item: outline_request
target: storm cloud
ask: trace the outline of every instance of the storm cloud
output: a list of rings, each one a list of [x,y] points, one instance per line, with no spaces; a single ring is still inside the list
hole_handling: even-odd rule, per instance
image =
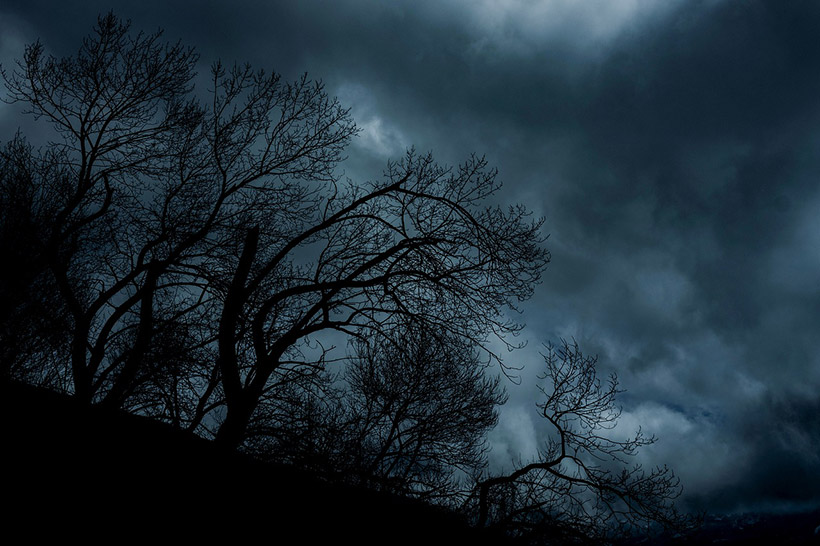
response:
[[[521,386],[508,385],[511,398],[493,435],[493,464],[533,455],[546,432],[534,412],[540,343],[574,338],[586,353],[598,355],[602,374],[616,372],[624,389],[622,431],[640,426],[660,439],[640,456],[645,465],[668,464],[680,475],[689,507],[728,510],[776,509],[820,504],[820,89],[820,4],[809,2],[641,0],[572,2],[567,0],[433,1],[142,2],[137,6],[85,1],[82,5],[34,0],[4,2],[0,10],[0,60],[6,65],[21,54],[23,45],[38,38],[55,54],[71,54],[98,14],[113,9],[139,29],[165,28],[167,38],[198,47],[204,74],[212,60],[247,62],[294,78],[306,70],[349,106],[362,132],[351,147],[344,174],[356,180],[378,177],[389,158],[398,158],[408,146],[433,151],[438,160],[455,164],[473,152],[486,155],[505,183],[500,204],[524,202],[545,221],[552,261],[534,298],[523,307],[528,348],[508,355],[509,364],[524,363]],[[21,122],[10,105],[0,105],[0,136],[7,141]]]

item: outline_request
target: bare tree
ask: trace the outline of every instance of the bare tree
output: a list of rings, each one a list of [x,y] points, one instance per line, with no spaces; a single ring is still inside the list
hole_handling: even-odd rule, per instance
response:
[[[509,311],[531,295],[549,258],[540,225],[522,205],[505,209],[491,204],[501,185],[485,158],[473,156],[454,168],[411,150],[399,161],[391,161],[380,179],[367,182],[340,180],[337,167],[356,128],[347,110],[306,75],[293,82],[243,66],[212,65],[207,101],[196,95],[192,81],[198,57],[192,49],[162,41],[162,33],[132,33],[128,24],[110,14],[103,16],[75,56],[60,59],[46,54],[40,42],[29,46],[15,71],[3,74],[10,100],[55,129],[45,152],[33,151],[19,135],[0,154],[0,252],[17,260],[23,275],[0,274],[0,327],[3,374],[66,389],[85,402],[130,409],[215,439],[224,449],[275,447],[277,457],[352,475],[364,483],[429,499],[463,499],[480,524],[525,533],[546,528],[588,536],[649,521],[672,525],[679,521],[671,503],[679,489],[669,470],[627,467],[628,459],[653,438],[612,439],[605,433],[618,419],[616,378],[603,385],[595,376],[595,362],[570,345],[548,349],[541,412],[556,432],[538,459],[505,476],[483,478],[465,499],[457,476],[479,475],[484,467],[485,432],[494,425],[503,394],[497,381],[484,376],[485,364],[510,370],[492,346],[498,341],[510,348],[522,325],[509,319]],[[344,375],[327,374],[334,355],[322,344],[327,333],[350,339],[355,354]]]
[[[259,246],[260,227],[250,228],[225,298],[219,329],[219,363],[228,411],[215,439],[232,447],[242,443],[248,424],[272,377],[284,366],[290,368],[311,364],[299,360],[301,348],[309,337],[330,329],[351,336],[387,336],[397,324],[411,318],[423,327],[469,341],[500,362],[489,349],[488,340],[515,334],[521,326],[510,321],[504,312],[529,296],[550,256],[541,246],[540,221],[532,221],[523,206],[505,211],[494,207],[480,208],[499,188],[495,173],[482,158],[473,157],[456,169],[439,166],[430,155],[419,155],[411,150],[403,161],[390,164],[383,180],[366,185],[348,184],[346,188],[324,196],[314,216],[293,224],[292,236],[276,245]]]
[[[509,530],[515,534],[541,539],[553,537],[566,541],[600,539],[624,534],[653,524],[675,529],[687,526],[690,521],[678,513],[673,502],[681,492],[679,481],[668,467],[654,468],[647,472],[638,464],[630,465],[630,460],[640,448],[655,442],[655,437],[645,437],[639,429],[633,437],[622,440],[614,438],[610,432],[615,426],[622,410],[614,403],[619,390],[616,376],[612,375],[605,384],[596,377],[596,357],[583,356],[576,343],[562,343],[561,347],[547,346],[544,356],[546,369],[541,378],[547,385],[539,386],[545,398],[538,406],[541,415],[552,427],[553,433],[537,460],[520,466],[509,474],[485,479],[476,486],[477,520],[478,526],[491,526]]]
[[[376,347],[363,343],[358,343],[356,359],[346,373],[351,395],[348,402],[350,416],[354,466],[367,481],[386,485],[390,489],[420,497],[451,502],[466,490],[467,482],[486,468],[487,432],[497,424],[497,408],[507,400],[497,377],[491,378],[479,360],[479,352],[463,340],[411,326],[398,331],[399,336]]]
[[[49,275],[44,246],[54,215],[53,206],[55,196],[42,191],[49,186],[45,181],[60,180],[66,173],[46,157],[38,156],[19,133],[0,150],[0,253],[5,264],[0,270],[0,374],[3,379],[14,379],[61,389],[60,370],[55,364],[53,354],[65,352],[69,328],[67,310],[56,293],[54,282]]]
[[[346,111],[326,95],[321,85],[304,78],[289,84],[246,66],[229,69],[214,64],[210,104],[203,107],[192,93],[192,79],[197,56],[191,48],[161,42],[161,32],[132,34],[128,25],[111,14],[103,16],[76,56],[60,59],[46,55],[40,42],[29,46],[17,70],[4,76],[11,101],[23,103],[31,114],[50,123],[58,136],[46,159],[66,172],[66,176],[42,181],[54,197],[54,220],[43,245],[48,267],[71,318],[71,377],[75,396],[121,407],[137,387],[157,329],[156,310],[160,300],[175,302],[174,321],[206,308],[213,312],[221,268],[228,268],[242,237],[237,226],[277,211],[284,217],[310,206],[311,188],[302,187],[295,181],[332,182],[332,171],[355,128]],[[200,394],[209,395],[216,380],[212,373],[209,382],[199,388]],[[275,230],[264,239],[278,237]]]
[[[401,494],[453,505],[459,504],[470,490],[472,480],[486,467],[487,433],[497,422],[497,408],[507,400],[498,377],[490,377],[475,348],[446,332],[431,332],[410,321],[391,332],[390,338],[374,337],[354,340],[352,357],[342,374],[303,377],[303,382],[289,381],[270,398],[262,401],[256,418],[249,428],[252,443],[268,455],[318,471],[327,476]]]
[[[334,172],[346,145],[356,129],[347,111],[306,76],[290,84],[247,67],[213,66],[209,103],[202,105],[192,93],[192,74],[197,58],[193,50],[161,41],[161,33],[135,35],[111,13],[102,17],[75,57],[59,59],[46,55],[40,43],[28,47],[18,69],[5,77],[11,100],[25,104],[31,114],[52,124],[58,138],[47,157],[67,175],[43,182],[54,196],[54,218],[43,246],[49,272],[70,317],[70,376],[74,394],[83,400],[153,411],[172,406],[146,401],[149,392],[167,398],[168,377],[155,362],[170,331],[196,333],[190,344],[191,354],[216,353],[215,361],[197,367],[195,382],[175,382],[177,396],[195,403],[193,408],[158,414],[189,429],[217,422],[216,439],[230,448],[240,445],[257,405],[277,378],[316,364],[299,356],[309,338],[329,329],[353,336],[386,332],[406,317],[488,349],[488,337],[515,334],[519,326],[506,320],[505,309],[528,297],[550,255],[541,246],[540,221],[531,221],[522,207],[505,210],[486,206],[500,185],[484,159],[473,157],[457,168],[441,167],[429,156],[409,152],[403,161],[390,163],[382,181],[340,184]]]
[[[60,141],[51,145],[48,159],[67,173],[65,177],[43,181],[55,198],[55,215],[44,245],[50,271],[72,319],[71,370],[75,395],[83,399],[93,399],[108,336],[120,318],[139,303],[146,280],[152,242],[145,242],[141,255],[131,255],[135,225],[131,220],[143,211],[140,176],[156,173],[156,163],[162,161],[164,144],[191,121],[192,110],[180,99],[188,90],[196,55],[181,46],[163,46],[158,42],[160,34],[129,36],[127,26],[111,15],[102,18],[75,58],[58,59],[47,55],[39,42],[27,47],[22,61],[11,75],[4,74],[11,101],[24,102],[29,113],[52,124]]]

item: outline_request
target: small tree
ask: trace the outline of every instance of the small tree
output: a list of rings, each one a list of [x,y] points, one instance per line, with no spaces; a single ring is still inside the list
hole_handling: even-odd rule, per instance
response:
[[[258,451],[329,475],[384,490],[455,505],[469,492],[471,480],[486,468],[486,433],[497,423],[497,408],[507,400],[498,378],[489,377],[475,347],[445,332],[430,332],[409,321],[392,332],[390,338],[359,338],[354,341],[352,358],[341,375],[303,376],[300,381],[284,382],[261,402],[257,417],[250,425],[251,445]]]
[[[360,341],[357,345],[356,357],[346,372],[349,394],[347,398],[353,469],[367,481],[386,485],[389,489],[421,497],[451,501],[465,490],[465,483],[486,467],[487,434],[497,423],[497,408],[507,400],[497,378],[489,377],[475,348],[445,332],[437,333],[411,326],[398,329],[397,336],[376,346]]]
[[[630,465],[629,459],[642,447],[655,442],[655,437],[645,437],[639,429],[633,437],[622,440],[614,439],[607,431],[615,427],[621,411],[614,403],[619,391],[615,374],[604,384],[596,377],[596,358],[583,355],[576,344],[562,343],[561,347],[547,346],[544,356],[546,369],[541,378],[546,386],[538,386],[545,398],[538,406],[541,415],[551,426],[553,432],[537,460],[521,466],[509,474],[485,479],[476,486],[477,520],[479,525],[502,528],[515,534],[539,540],[554,538],[569,542],[619,537],[635,530],[645,530],[648,525],[658,525],[668,528],[683,528],[691,522],[676,511],[673,501],[681,492],[678,480],[667,466],[645,472],[640,465]]]

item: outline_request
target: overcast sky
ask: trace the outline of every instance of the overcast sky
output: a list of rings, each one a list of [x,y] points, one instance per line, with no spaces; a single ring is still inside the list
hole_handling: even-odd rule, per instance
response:
[[[345,175],[363,179],[378,177],[387,159],[399,157],[408,146],[431,152],[443,163],[458,163],[472,152],[486,155],[505,183],[501,202],[525,202],[545,223],[552,259],[534,299],[525,306],[527,349],[511,354],[507,362],[525,364],[522,386],[508,385],[511,398],[493,435],[493,465],[534,454],[545,430],[534,412],[540,343],[575,337],[584,352],[598,355],[602,374],[616,371],[625,390],[623,424],[629,431],[640,425],[660,440],[640,457],[647,464],[670,464],[683,481],[687,506],[725,510],[820,506],[820,3],[807,1],[562,0],[218,1],[114,3],[4,0],[0,5],[0,60],[5,66],[20,55],[24,44],[40,38],[51,52],[73,54],[99,14],[112,8],[139,30],[165,29],[168,39],[180,39],[200,51],[204,70],[216,58],[278,71],[291,80],[306,71],[350,108],[362,132],[350,149]],[[7,141],[21,122],[13,107],[0,104],[0,140]]]

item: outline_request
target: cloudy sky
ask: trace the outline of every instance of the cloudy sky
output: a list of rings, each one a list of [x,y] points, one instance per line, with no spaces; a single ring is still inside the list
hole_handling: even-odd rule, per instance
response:
[[[349,106],[362,131],[350,149],[345,175],[364,179],[379,176],[386,161],[412,145],[446,163],[457,163],[473,152],[485,154],[505,184],[501,202],[523,202],[544,219],[552,261],[535,296],[525,307],[527,349],[511,354],[508,362],[525,364],[521,386],[509,385],[511,399],[493,436],[493,465],[534,454],[545,430],[534,412],[540,343],[575,338],[586,353],[599,355],[601,374],[616,372],[624,389],[622,426],[655,433],[660,441],[640,456],[647,465],[669,463],[683,480],[686,506],[722,510],[771,509],[820,505],[820,43],[820,3],[746,0],[456,0],[218,1],[62,2],[4,0],[0,5],[0,60],[5,66],[21,54],[23,45],[40,38],[53,53],[72,54],[99,14],[112,8],[139,29],[164,28],[168,37],[197,47],[204,67],[218,58],[274,70],[291,80],[306,71]],[[8,140],[20,122],[13,107],[0,104],[0,140]]]

